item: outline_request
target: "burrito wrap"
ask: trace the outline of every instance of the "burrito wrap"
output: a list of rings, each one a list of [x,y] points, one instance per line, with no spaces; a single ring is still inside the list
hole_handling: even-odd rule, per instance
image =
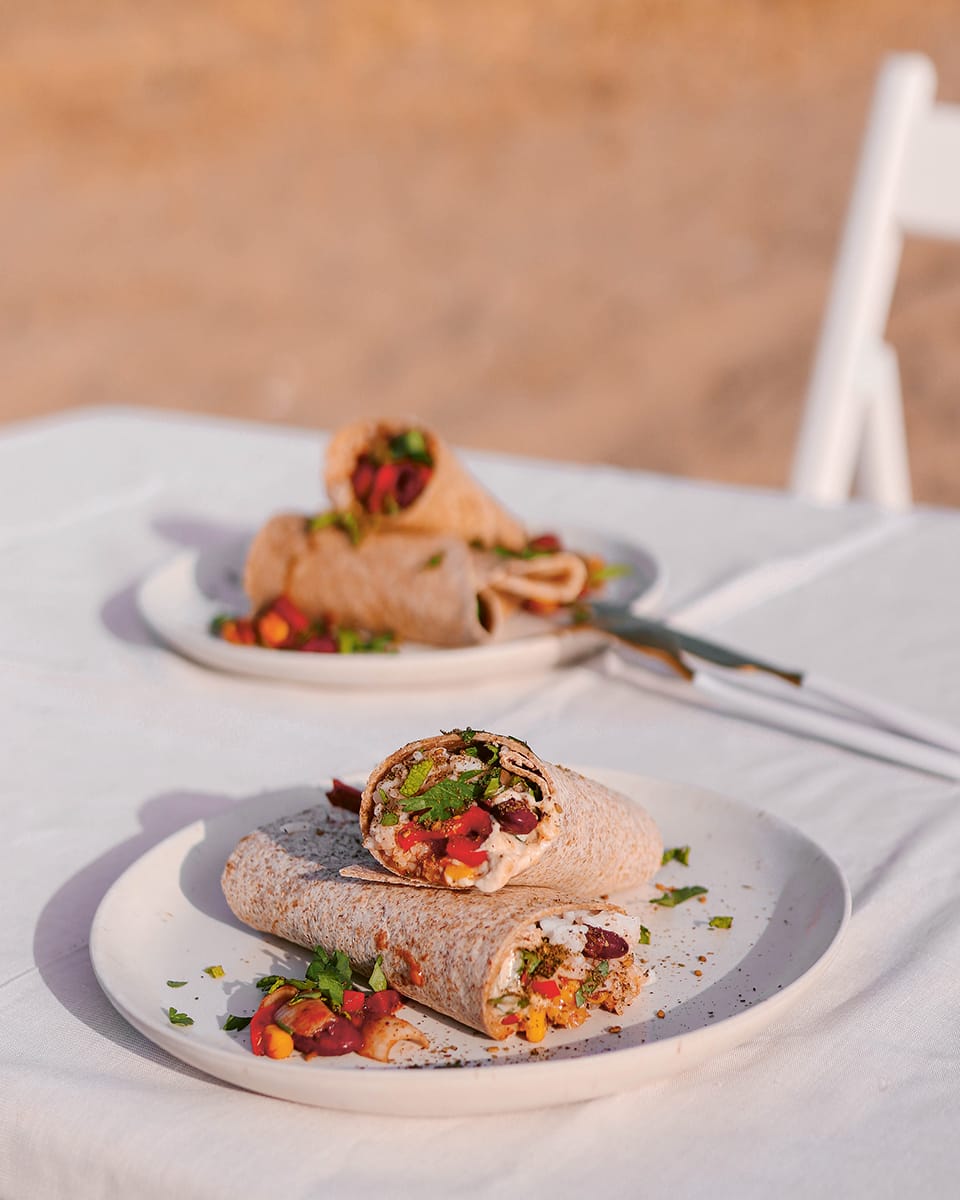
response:
[[[333,525],[310,531],[306,516],[284,513],[272,518],[256,535],[249,550],[244,571],[244,588],[255,610],[284,594],[311,620],[332,619],[336,624],[374,632],[389,631],[399,638],[442,646],[474,645],[488,641],[499,628],[503,614],[502,602],[477,574],[473,553],[457,536],[417,533],[368,533],[355,546],[346,532]]]
[[[499,745],[499,761],[510,773],[533,782],[541,792],[540,822],[521,846],[516,838],[506,838],[508,853],[491,872],[452,886],[493,892],[515,876],[519,883],[590,895],[631,888],[648,880],[661,865],[663,842],[653,818],[638,804],[619,793],[570,769],[543,761],[524,743],[503,735],[480,732],[472,733],[472,745]],[[383,804],[378,791],[394,767],[411,759],[418,750],[427,759],[439,748],[455,753],[464,743],[459,730],[410,743],[386,758],[372,772],[363,793],[359,819],[365,847],[387,868],[402,876],[403,865],[391,851],[391,841],[400,825],[390,826],[389,833],[377,823]],[[443,886],[443,880],[433,879],[435,886]]]
[[[598,914],[622,913],[618,907],[599,900],[584,900],[543,889],[514,887],[495,897],[474,893],[455,895],[447,890],[399,887],[341,877],[340,871],[363,855],[355,818],[324,804],[263,827],[244,837],[231,853],[222,876],[222,889],[232,911],[244,924],[311,949],[316,945],[343,950],[360,972],[369,974],[379,954],[390,985],[406,996],[497,1039],[508,1036],[515,1028],[502,1023],[489,1001],[502,967],[519,945],[536,945],[540,935],[531,931],[537,920],[573,909]]]
[[[342,427],[332,438],[328,446],[325,463],[325,484],[333,507],[340,511],[349,511],[364,519],[370,519],[354,493],[351,478],[358,459],[378,436],[390,437],[415,428],[423,433],[433,464],[433,473],[422,493],[407,507],[378,519],[392,528],[455,533],[467,542],[478,541],[485,546],[501,545],[518,551],[527,543],[523,525],[510,514],[468,473],[447,443],[421,423],[412,420],[361,420]]]

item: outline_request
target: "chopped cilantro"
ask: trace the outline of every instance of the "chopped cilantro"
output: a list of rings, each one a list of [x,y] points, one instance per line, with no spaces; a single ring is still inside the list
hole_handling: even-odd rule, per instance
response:
[[[651,941],[651,937],[649,929],[646,926],[642,925],[640,927],[639,944],[648,945]]]
[[[406,798],[401,801],[401,806],[405,812],[415,812],[423,810],[420,820],[422,824],[429,824],[451,818],[465,811],[473,801],[479,787],[474,777],[484,773],[479,771],[469,771],[456,778],[449,778],[440,781],[419,795]]]
[[[428,448],[424,433],[418,429],[410,429],[389,439],[389,449],[392,460],[397,461],[406,459],[429,466],[433,466],[433,460]]]
[[[417,796],[428,778],[434,766],[434,761],[425,758],[413,764],[399,790],[401,795],[408,798]]]
[[[229,1014],[226,1020],[221,1028],[225,1031],[239,1031],[245,1029],[251,1023],[252,1017],[241,1017]]]
[[[390,811],[384,811],[380,818],[380,824],[383,826],[392,826],[398,824],[399,818],[397,814]]]
[[[708,890],[701,886],[688,887],[675,889],[663,893],[659,896],[650,900],[650,903],[659,905],[663,907],[673,907],[699,895],[706,894]]]
[[[520,948],[519,952],[521,963],[521,973],[532,974],[541,962],[541,956],[532,950]]]
[[[182,1012],[178,1012],[172,1005],[167,1011],[168,1018],[171,1024],[183,1026],[189,1026],[194,1023],[193,1018]]]
[[[212,978],[222,978],[225,974],[224,968],[220,964],[214,965],[204,968],[204,972]]]
[[[429,557],[424,564],[424,569],[431,569],[439,567],[443,563],[445,556],[445,551],[438,551]]]
[[[340,529],[347,534],[353,545],[358,545],[362,538],[362,532],[356,517],[353,513],[347,512],[328,511],[314,516],[308,519],[307,524],[308,533],[332,526]]]
[[[709,922],[709,928],[723,929],[727,929],[731,928],[733,921],[733,916],[717,916],[711,918]]]
[[[167,980],[166,985],[171,988],[179,988],[185,986],[188,981],[172,980]]]
[[[690,846],[683,846],[664,850],[661,865],[665,865],[671,861],[676,861],[685,866],[689,866],[689,862]]]
[[[352,976],[351,964],[346,954],[338,949],[329,955],[323,947],[318,945],[314,951],[314,957],[306,971],[306,979],[312,983],[316,991],[337,1008],[342,1007],[344,987],[350,983]]]
[[[378,955],[369,978],[369,982],[371,989],[375,992],[385,990],[388,986],[388,982],[382,966],[382,955]]]

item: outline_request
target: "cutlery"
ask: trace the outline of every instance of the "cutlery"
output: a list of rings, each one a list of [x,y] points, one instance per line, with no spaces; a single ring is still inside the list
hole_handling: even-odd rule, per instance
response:
[[[586,609],[581,627],[601,632],[615,640],[658,659],[703,693],[736,707],[741,713],[806,734],[953,778],[960,778],[960,732],[948,724],[870,696],[850,686],[813,673],[776,664],[656,620],[637,616],[617,605],[594,601]]]

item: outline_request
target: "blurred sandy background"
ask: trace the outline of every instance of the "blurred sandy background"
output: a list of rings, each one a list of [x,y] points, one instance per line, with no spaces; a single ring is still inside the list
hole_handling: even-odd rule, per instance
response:
[[[960,11],[955,0],[588,0],[459,2],[239,0],[233,3],[0,0],[0,215],[4,253],[0,289],[1,421],[89,404],[149,404],[328,428],[356,413],[419,412],[463,445],[620,463],[717,479],[783,485],[876,69],[888,49],[924,49],[937,62],[943,99],[960,100]],[[926,500],[960,504],[960,247],[910,244],[895,303],[892,338],[900,349],[917,493]]]

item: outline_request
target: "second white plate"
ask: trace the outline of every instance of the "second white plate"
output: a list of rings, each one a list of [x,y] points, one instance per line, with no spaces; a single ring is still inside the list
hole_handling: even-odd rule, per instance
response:
[[[327,686],[381,687],[469,681],[545,669],[586,658],[604,645],[602,637],[583,631],[561,636],[547,620],[522,614],[510,618],[504,637],[482,646],[451,649],[405,644],[395,653],[341,655],[291,652],[228,643],[210,633],[210,621],[221,612],[245,613],[249,606],[240,584],[246,544],[239,541],[209,551],[182,553],[149,576],[140,586],[137,596],[140,612],[159,638],[186,657],[217,670],[256,677]],[[629,568],[628,574],[607,583],[603,598],[630,606],[634,612],[649,612],[657,605],[665,587],[665,574],[659,562],[644,548],[591,531],[560,530],[565,545]]]

